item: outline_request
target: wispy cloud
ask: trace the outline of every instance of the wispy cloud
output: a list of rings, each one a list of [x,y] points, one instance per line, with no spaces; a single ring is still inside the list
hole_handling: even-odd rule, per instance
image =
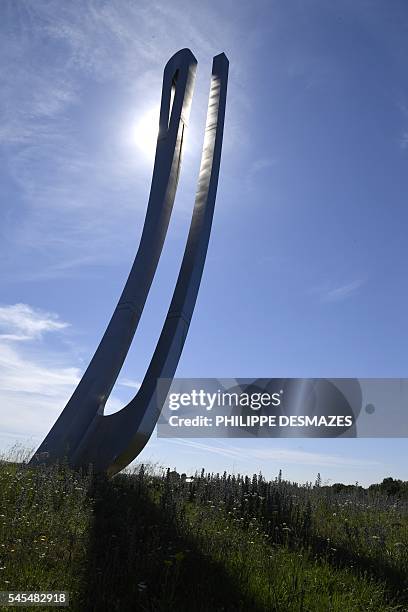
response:
[[[107,415],[117,412],[123,408],[128,402],[130,398],[125,399],[121,399],[116,395],[112,394],[108,399],[104,410],[104,414]],[[132,390],[132,396],[140,389],[141,383],[137,380],[132,379],[124,377],[120,377],[117,382],[114,389],[118,387],[121,387]]]
[[[231,446],[227,445],[219,444],[221,445],[210,444],[189,439],[170,438],[168,442],[183,446],[193,451],[196,451],[202,453],[211,453],[225,457],[232,458],[236,458],[239,454],[239,450]]]
[[[69,326],[55,314],[36,309],[26,304],[17,304],[0,307],[0,327],[5,333],[0,335],[0,398],[2,431],[20,435],[41,435],[50,427],[72,392],[80,377],[80,369],[66,363],[66,358],[56,351],[52,351],[42,343],[40,350],[36,349],[36,344],[45,333],[59,333]]]
[[[408,131],[407,127],[408,121],[408,106],[405,100],[400,100],[397,102],[397,106],[401,114],[404,126],[398,140],[398,143],[401,149],[404,150],[408,147]]]
[[[118,384],[124,387],[135,389],[139,389],[141,385],[140,381],[135,380],[127,378],[122,378],[118,380]]]
[[[350,467],[354,466],[358,467],[380,465],[380,462],[349,457],[319,453],[314,453],[300,450],[247,447],[236,446],[233,444],[210,444],[188,439],[171,439],[173,443],[180,445],[201,453],[211,453],[229,458],[240,459],[244,458],[249,461],[265,461],[276,462],[279,464],[290,464],[332,467]]]
[[[44,435],[53,423],[69,398],[79,380],[80,372],[78,368],[62,365],[56,365],[50,362],[50,354],[44,355],[40,358],[23,354],[15,346],[6,346],[0,343],[0,389],[1,423],[2,432],[8,432],[18,435],[38,436]]]
[[[10,341],[30,340],[39,338],[46,332],[58,331],[67,328],[69,324],[60,320],[58,316],[52,313],[46,312],[33,308],[26,304],[19,303],[14,305],[0,306],[0,331],[5,331],[6,333],[0,334],[0,340],[12,340]]]
[[[314,453],[300,450],[270,449],[255,449],[252,454],[256,459],[263,460],[268,460],[289,463],[331,467],[336,467],[367,466],[380,465],[379,461],[366,460],[349,457],[319,453]]]
[[[79,360],[77,349],[70,351],[66,336],[71,325],[64,321],[55,313],[44,311],[26,304],[15,304],[0,306],[0,337],[0,407],[2,436],[7,433],[14,438],[33,436],[37,438],[45,435],[65,405],[79,381],[83,370],[76,364]],[[110,414],[121,409],[125,403],[116,395],[112,394],[108,401],[105,413]],[[118,381],[119,386],[137,389],[140,385],[139,381],[123,378]],[[48,334],[55,338],[51,346],[47,341]],[[62,351],[58,347],[58,339],[64,341]]]
[[[253,162],[248,170],[246,177],[246,186],[247,190],[251,191],[257,187],[256,182],[258,175],[264,171],[268,170],[273,167],[276,163],[276,159],[267,157],[258,159]]]
[[[400,140],[400,146],[403,150],[404,149],[408,148],[408,132],[406,129],[402,134]]]
[[[151,167],[140,162],[140,152],[131,140],[131,126],[144,110],[159,103],[163,64],[179,47],[190,46],[199,59],[205,58],[209,67],[213,53],[238,45],[233,23],[220,20],[218,11],[209,5],[197,7],[195,21],[182,5],[153,2],[145,4],[115,1],[103,4],[90,1],[54,4],[44,0],[23,0],[2,6],[0,70],[3,78],[0,93],[0,143],[5,161],[3,167],[15,187],[13,195],[18,202],[0,229],[0,256],[3,278],[44,279],[70,275],[79,267],[109,262],[116,264],[127,256],[135,235],[123,231],[124,224],[142,220],[147,198]],[[242,62],[233,62],[232,73],[241,71],[241,78],[231,79],[226,146],[231,138],[239,101],[244,98],[245,72]],[[200,106],[205,114],[208,81],[198,83],[194,104]],[[9,271],[6,245],[13,243],[13,278]]]
[[[322,292],[322,301],[327,302],[336,302],[345,300],[353,296],[360,289],[363,284],[363,280],[357,280]]]

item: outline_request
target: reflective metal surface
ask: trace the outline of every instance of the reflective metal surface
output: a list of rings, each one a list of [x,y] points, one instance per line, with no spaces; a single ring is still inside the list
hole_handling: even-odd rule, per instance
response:
[[[150,364],[138,393],[120,412],[104,416],[104,407],[120,371],[136,330],[157,266],[167,231],[172,210],[179,176],[184,135],[190,111],[197,62],[190,50],[184,49],[174,55],[167,64],[164,71],[158,140],[148,207],[139,248],[123,292],[109,324],[91,362],[67,405],[32,459],[32,463],[39,462],[52,463],[64,457],[73,468],[92,464],[96,472],[104,471],[111,475],[128,465],[145,446],[156,424],[161,409],[156,396],[156,383],[159,378],[173,379],[188,331],[198,292],[204,266],[211,228],[217,189],[222,144],[229,62],[223,53],[214,57],[204,142],[195,203],[187,242],[176,286],[164,325]]]

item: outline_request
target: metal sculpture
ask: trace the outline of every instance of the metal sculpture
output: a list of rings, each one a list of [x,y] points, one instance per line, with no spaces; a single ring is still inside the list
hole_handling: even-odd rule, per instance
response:
[[[186,246],[176,285],[160,337],[139,391],[125,407],[115,414],[104,416],[104,407],[121,369],[140,319],[157,266],[167,231],[177,188],[184,137],[191,105],[197,62],[190,49],[182,49],[169,60],[164,71],[158,135],[155,160],[148,206],[142,234],[137,254],[121,296],[103,337],[86,371],[63,411],[30,462],[52,463],[65,458],[71,466],[77,468],[92,464],[95,471],[112,475],[125,467],[138,455],[147,442],[156,424],[161,408],[156,386],[158,379],[167,379],[169,387],[176,370],[190,324],[202,276],[212,223],[218,181],[223,132],[229,62],[224,53],[214,57],[203,148],[194,208]]]

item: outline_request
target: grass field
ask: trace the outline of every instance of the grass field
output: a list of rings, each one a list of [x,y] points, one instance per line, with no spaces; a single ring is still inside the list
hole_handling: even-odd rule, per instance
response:
[[[131,474],[121,474],[110,480],[73,472],[64,466],[32,469],[23,464],[2,461],[0,465],[0,591],[66,590],[70,592],[70,609],[81,611],[183,611],[372,612],[408,611],[408,502],[403,497],[355,487],[304,485],[286,482],[280,476],[268,483],[260,474],[248,477],[200,473],[191,481],[173,472],[148,469],[142,465]]]

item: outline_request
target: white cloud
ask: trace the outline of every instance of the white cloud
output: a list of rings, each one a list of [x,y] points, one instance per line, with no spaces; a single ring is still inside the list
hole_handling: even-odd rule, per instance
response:
[[[357,279],[348,283],[340,284],[336,285],[331,282],[326,282],[316,286],[309,288],[308,293],[324,303],[334,303],[344,301],[354,296],[361,288],[365,283],[367,279]]]
[[[271,449],[255,449],[250,452],[255,459],[263,460],[267,460],[304,465],[312,465],[330,467],[344,467],[381,465],[378,461],[365,460],[342,456],[308,452],[299,450]]]
[[[127,402],[124,402],[117,397],[113,395],[111,395],[108,399],[106,403],[104,411],[104,415],[108,415],[113,414],[119,411],[125,406]]]
[[[126,398],[121,399],[116,395],[111,395],[108,399],[105,406],[104,413],[106,415],[112,414],[119,411],[128,404],[130,398],[124,399]],[[139,381],[123,377],[124,378],[119,378],[115,387],[122,387],[133,390],[132,396],[136,392],[134,391],[138,391],[141,385]]]
[[[0,232],[0,256],[3,278],[32,280],[72,276],[78,268],[96,264],[117,263],[128,257],[134,243],[134,234],[124,232],[123,227],[139,227],[146,204],[151,168],[142,163],[136,146],[127,142],[126,137],[142,110],[159,103],[163,67],[166,60],[181,46],[190,46],[199,59],[205,59],[205,70],[209,71],[213,54],[238,45],[233,23],[220,20],[218,11],[208,5],[197,6],[194,20],[182,4],[146,3],[113,1],[103,5],[90,1],[54,4],[44,0],[6,1],[2,16],[2,36],[0,40],[0,71],[3,77],[0,92],[0,144],[5,161],[3,167],[14,185],[15,213],[6,218]],[[231,140],[232,127],[236,124],[235,110],[244,96],[246,72],[242,62],[235,61],[231,71],[242,78],[231,78],[228,117],[225,145]],[[208,82],[203,75],[197,81],[194,105],[201,106],[205,117]],[[198,154],[203,134],[198,130],[200,145],[194,148]],[[24,206],[24,216],[18,213]]]
[[[60,332],[68,327],[68,323],[61,321],[56,314],[40,311],[23,303],[0,307],[0,326],[6,333],[0,335],[0,389],[1,425],[2,433],[6,432],[17,437],[23,435],[33,436],[43,435],[50,427],[72,392],[80,377],[80,370],[76,367],[67,364],[60,354],[51,351],[41,342],[41,351],[36,350],[36,343],[45,332]]]
[[[118,382],[119,385],[123,386],[128,388],[139,389],[141,385],[140,381],[135,380],[127,378],[120,378]]]
[[[253,447],[242,447],[231,444],[210,444],[187,439],[171,439],[170,441],[201,453],[210,453],[240,460],[244,457],[246,461],[253,461],[259,463],[259,461],[268,461],[287,464],[306,465],[330,467],[359,467],[381,465],[380,462],[349,457],[310,452],[299,450],[269,448],[265,449]]]
[[[326,292],[323,296],[323,300],[329,302],[335,302],[345,300],[353,295],[359,290],[363,283],[360,279],[347,284],[334,288]]]
[[[66,404],[79,381],[83,370],[72,363],[78,361],[78,355],[74,357],[66,351],[68,345],[65,341],[63,352],[49,346],[43,339],[44,334],[54,334],[58,338],[70,324],[61,320],[57,314],[40,310],[26,304],[0,306],[0,331],[5,331],[0,336],[0,427],[2,435],[10,438],[33,437],[38,440],[47,433]],[[105,413],[109,414],[120,410],[125,403],[113,394],[108,401]],[[141,385],[136,381],[125,378],[118,382],[122,386],[137,388]]]
[[[0,340],[16,341],[38,339],[46,332],[59,331],[68,327],[68,323],[61,321],[57,315],[39,310],[34,309],[26,304],[19,303],[14,305],[0,306],[0,331],[4,330],[6,333],[0,334]]]
[[[60,390],[70,388],[79,381],[79,369],[72,367],[64,367],[52,366],[46,363],[42,364],[24,357],[12,346],[7,346],[0,343],[0,385],[2,393],[35,394],[42,397],[53,398],[60,396]]]

